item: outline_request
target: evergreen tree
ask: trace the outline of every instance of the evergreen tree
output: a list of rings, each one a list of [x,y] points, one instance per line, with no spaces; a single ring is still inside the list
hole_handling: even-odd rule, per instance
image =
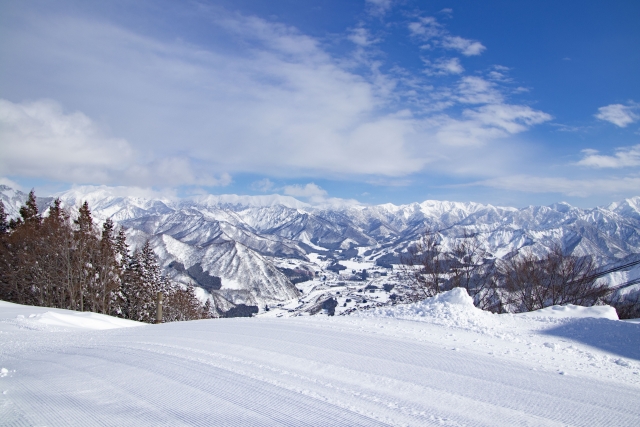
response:
[[[124,228],[120,228],[117,235],[115,239],[115,244],[114,248],[118,264],[121,270],[124,271],[127,267],[129,263],[130,259],[129,251],[129,247],[126,241],[126,232]]]
[[[170,286],[169,292],[167,294],[165,307],[165,311],[163,307],[163,321],[167,322],[176,321],[183,321],[194,320],[211,317],[211,303],[202,305],[196,296],[194,286],[189,283],[186,287],[176,284]]]
[[[4,204],[0,200],[0,206],[2,214],[0,218],[0,227],[2,227],[2,231],[0,234],[0,299],[8,301],[19,301],[17,281],[17,274],[18,270],[16,260],[17,247],[13,244],[11,236],[9,233],[9,225],[6,221],[6,214],[4,210]],[[16,223],[12,219],[12,224]]]
[[[135,252],[129,263],[125,277],[125,282],[122,289],[124,299],[125,313],[125,317],[135,320],[149,323],[153,323],[155,319],[157,292],[163,290],[163,279],[154,253],[148,240],[143,247]]]
[[[49,209],[49,215],[43,219],[41,229],[39,234],[43,240],[44,251],[43,258],[48,262],[46,266],[51,282],[50,301],[44,305],[56,307],[67,308],[71,307],[71,300],[72,296],[69,292],[71,287],[72,279],[71,262],[74,248],[73,233],[68,212],[61,207],[61,202],[58,197]]]
[[[0,235],[5,234],[9,231],[9,225],[7,221],[7,215],[6,215],[4,203],[0,199]]]
[[[74,270],[76,274],[75,289],[80,311],[84,311],[86,302],[88,311],[95,311],[98,298],[98,288],[95,282],[95,273],[96,257],[99,245],[97,233],[94,227],[92,216],[87,202],[85,201],[79,209],[78,213],[78,217],[74,222],[76,229],[74,234],[76,247],[74,261],[75,266]]]
[[[128,309],[127,294],[129,287],[130,274],[129,270],[131,259],[129,252],[129,247],[126,240],[126,232],[124,228],[119,228],[117,235],[115,236],[114,247],[116,270],[119,282],[119,288],[112,294],[112,298],[110,303],[111,307],[111,313],[117,316],[127,318]]]
[[[95,226],[88,203],[84,202],[78,212],[77,220],[71,221],[69,212],[63,208],[60,199],[55,200],[44,218],[38,213],[35,194],[31,191],[28,200],[20,210],[21,219],[12,223],[7,230],[4,206],[0,203],[0,257],[0,299],[24,304],[99,312],[150,323],[155,322],[157,292],[163,291],[168,310],[164,311],[164,321],[191,320],[210,316],[210,304],[203,307],[196,297],[194,286],[184,287],[169,281],[162,273],[155,255],[148,241],[130,257],[124,229],[116,231],[113,221],[107,218],[100,233]]]
[[[42,240],[39,234],[40,223],[41,219],[37,209],[35,191],[31,190],[25,204],[19,210],[22,219],[9,222],[12,231],[9,235],[7,246],[11,252],[9,263],[9,294],[20,304],[37,305],[41,304],[44,290],[41,284],[44,279],[43,274],[43,265],[41,253]]]
[[[53,205],[49,209],[49,215],[42,221],[51,223],[52,222],[60,223],[63,222],[68,222],[69,217],[61,206],[61,201],[59,198],[55,198]]]
[[[213,311],[214,309],[209,298],[207,300],[202,308],[202,318],[205,319],[213,318]]]
[[[90,209],[86,200],[79,209],[78,214],[79,212],[78,218],[73,222],[77,225],[79,233],[87,235],[93,233],[93,221]]]
[[[20,208],[19,212],[22,218],[22,221],[26,224],[31,223],[35,224],[39,224],[41,219],[38,210],[37,206],[36,201],[35,191],[32,189],[29,194],[26,203]]]
[[[120,283],[119,267],[116,254],[116,239],[114,233],[114,225],[112,220],[109,218],[104,222],[99,247],[95,259],[96,287],[98,311],[104,314],[111,314],[115,295],[119,291]]]
[[[156,256],[151,246],[149,241],[146,241],[140,253],[143,270],[143,279],[150,292],[154,292],[154,294],[162,290],[162,276],[159,265],[158,265]]]
[[[111,244],[115,241],[115,237],[114,233],[115,231],[115,227],[113,222],[109,217],[104,222],[102,231],[101,240],[103,244]]]
[[[154,252],[148,240],[140,252],[140,259],[143,275],[142,279],[144,299],[142,303],[147,317],[147,322],[152,323],[155,319],[157,300],[157,293],[164,290],[164,280]]]
[[[141,287],[140,281],[142,276],[139,258],[136,253],[132,256],[126,256],[126,265],[123,265],[122,272],[122,281],[120,290],[121,294],[120,309],[120,315],[125,318],[134,320],[138,320],[139,316],[137,308],[139,304],[138,303],[139,290]]]

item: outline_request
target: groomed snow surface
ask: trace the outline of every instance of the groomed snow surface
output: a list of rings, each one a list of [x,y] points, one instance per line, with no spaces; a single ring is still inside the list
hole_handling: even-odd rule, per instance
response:
[[[0,426],[182,426],[261,426],[266,425],[311,426],[442,425],[465,426],[640,426],[640,324],[617,320],[612,308],[554,307],[523,315],[497,315],[477,310],[464,290],[455,290],[416,304],[374,309],[357,316],[221,319],[153,325],[145,325],[94,314],[24,306],[0,302]]]

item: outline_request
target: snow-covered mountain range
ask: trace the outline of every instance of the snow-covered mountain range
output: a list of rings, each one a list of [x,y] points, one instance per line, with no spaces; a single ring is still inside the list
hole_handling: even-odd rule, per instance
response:
[[[275,261],[284,258],[309,261],[311,253],[341,259],[383,260],[393,263],[401,252],[418,239],[427,227],[440,232],[445,247],[466,235],[476,235],[489,256],[500,258],[526,247],[540,255],[559,242],[564,249],[577,255],[593,255],[601,266],[613,265],[640,257],[640,196],[602,207],[583,209],[559,202],[550,206],[531,206],[520,209],[472,203],[429,201],[398,206],[391,204],[376,205],[312,206],[290,197],[278,195],[262,196],[212,195],[181,199],[131,196],[127,189],[107,187],[78,187],[56,195],[70,208],[87,200],[95,218],[101,220],[109,217],[127,230],[134,245],[150,240],[166,272],[176,281],[195,281],[224,302],[253,305],[282,302],[296,297],[299,291],[277,267]],[[9,215],[16,215],[27,194],[0,185],[0,194]]]

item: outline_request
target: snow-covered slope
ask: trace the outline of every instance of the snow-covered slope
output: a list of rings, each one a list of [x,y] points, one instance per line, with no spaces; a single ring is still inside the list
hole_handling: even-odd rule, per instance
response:
[[[15,218],[19,216],[19,210],[26,200],[28,195],[22,191],[16,190],[5,185],[0,185],[0,200],[2,201],[5,208],[5,212],[9,218]],[[50,197],[37,197],[37,205],[40,211],[45,211],[53,199]]]
[[[232,241],[216,244],[211,244],[201,248],[184,243],[166,234],[155,236],[151,241],[152,247],[163,261],[163,265],[168,268],[171,263],[178,262],[186,269],[197,264],[211,276],[221,277],[221,288],[215,291],[226,299],[236,304],[242,303],[248,305],[263,306],[267,303],[279,303],[295,298],[300,294],[289,280],[264,257],[240,243]]]
[[[94,426],[101,425],[136,426],[158,425],[221,426],[562,426],[637,426],[640,419],[640,325],[599,317],[494,315],[479,313],[458,290],[402,312],[371,312],[368,316],[229,319],[217,319],[117,329],[109,331],[73,332],[46,325],[36,328],[16,327],[18,314],[28,319],[38,308],[23,306],[8,313],[0,304],[0,425]]]
[[[4,185],[0,185],[0,200],[3,202],[6,214],[10,217],[15,217],[19,215],[19,210],[22,205],[26,199],[27,195],[19,190],[15,190],[9,187]]]

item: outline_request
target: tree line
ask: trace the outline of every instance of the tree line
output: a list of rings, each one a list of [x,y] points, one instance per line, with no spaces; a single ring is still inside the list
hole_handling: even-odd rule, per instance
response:
[[[111,219],[106,219],[100,229],[94,221],[88,203],[84,202],[75,215],[61,206],[61,201],[57,198],[48,209],[48,215],[44,216],[38,210],[35,193],[32,189],[26,202],[19,210],[20,217],[8,220],[4,205],[0,200],[0,299],[21,304],[95,312],[153,324],[156,319],[157,292],[163,292],[163,322],[199,319],[213,316],[210,303],[202,305],[196,297],[193,286],[183,286],[169,281],[162,273],[154,253],[148,241],[139,249],[131,253],[126,238],[125,229],[116,227]]]
[[[609,304],[616,308],[620,318],[640,317],[640,303],[637,298],[622,298],[613,294],[609,287],[597,280],[600,276],[596,264],[591,256],[580,257],[568,254],[557,244],[541,258],[530,251],[510,254],[502,259],[493,259],[484,250],[477,236],[466,233],[460,238],[456,239],[452,247],[446,250],[441,243],[442,238],[438,231],[427,229],[416,244],[400,257],[404,276],[408,280],[410,291],[406,298],[411,301],[417,301],[457,287],[465,288],[478,308],[498,313],[509,312],[516,313],[536,310],[555,305],[572,304],[586,306]]]

